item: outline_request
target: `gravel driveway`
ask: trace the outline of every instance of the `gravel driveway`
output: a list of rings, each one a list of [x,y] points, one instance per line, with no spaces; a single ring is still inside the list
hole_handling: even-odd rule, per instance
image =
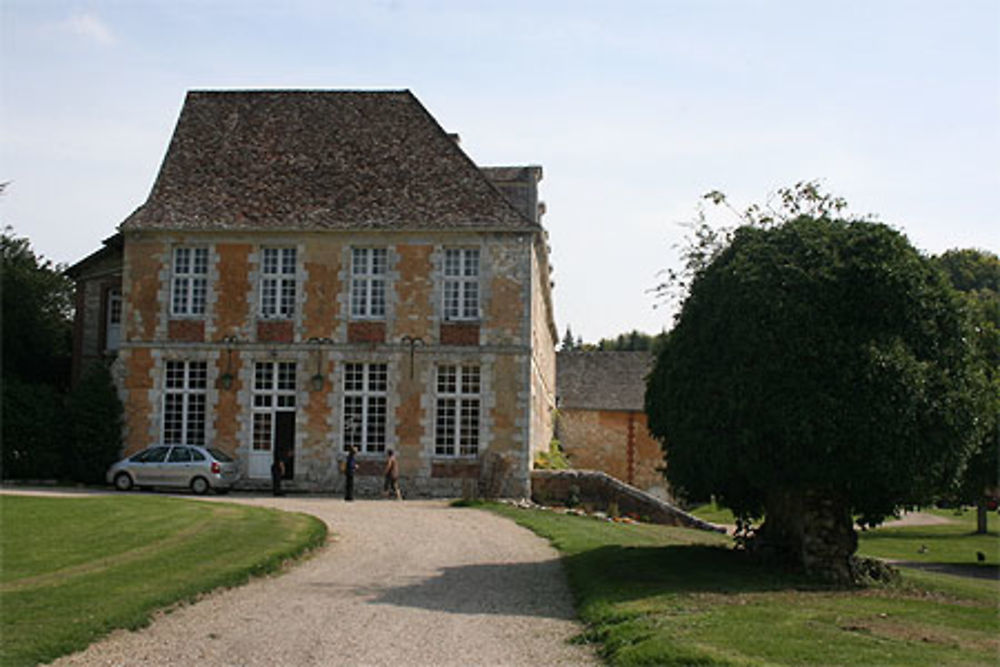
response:
[[[309,513],[323,519],[330,528],[331,544],[283,574],[253,581],[246,586],[213,594],[198,602],[158,616],[150,626],[137,632],[119,631],[82,652],[58,660],[55,665],[371,665],[565,665],[598,664],[590,649],[566,643],[582,629],[573,619],[572,604],[557,554],[546,542],[508,520],[485,512],[451,508],[439,501],[357,501],[349,504],[332,497],[230,497],[223,500]]]

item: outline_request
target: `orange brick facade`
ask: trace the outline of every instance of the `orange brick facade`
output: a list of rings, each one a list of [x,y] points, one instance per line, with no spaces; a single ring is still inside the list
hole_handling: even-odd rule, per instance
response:
[[[645,413],[635,411],[584,410],[564,409],[559,412],[558,432],[561,444],[573,468],[599,470],[620,480],[664,498],[669,497],[669,491],[662,470],[665,465],[663,453],[659,443],[649,433]]]
[[[527,495],[532,453],[549,446],[553,403],[531,385],[540,365],[532,356],[548,359],[552,353],[533,349],[554,339],[547,315],[538,323],[524,318],[530,303],[542,301],[531,292],[541,290],[533,265],[531,237],[468,234],[438,242],[404,234],[368,238],[346,235],[292,235],[234,240],[221,233],[126,236],[123,282],[130,297],[125,308],[127,332],[121,359],[126,407],[126,448],[129,453],[162,441],[166,362],[207,362],[206,440],[230,452],[240,461],[244,485],[266,484],[264,456],[254,445],[254,426],[262,411],[258,387],[260,369],[279,364],[294,369],[294,385],[282,400],[293,424],[294,487],[334,493],[343,487],[339,463],[344,457],[346,372],[351,364],[385,364],[389,371],[385,447],[398,451],[404,492],[410,495],[460,495],[464,482],[477,477],[482,455],[498,452],[516,463],[504,492],[509,495]],[[477,367],[481,373],[478,456],[437,454],[437,373],[440,366]],[[442,254],[450,244],[481,248],[482,320],[452,324],[442,320]],[[350,318],[350,250],[357,245],[386,247],[389,263],[386,316],[379,321]],[[206,247],[210,258],[205,311],[201,316],[178,319],[170,315],[171,253],[176,247]],[[295,314],[285,319],[260,318],[260,252],[267,245],[297,248]],[[377,489],[383,454],[362,452],[359,483],[362,493]]]

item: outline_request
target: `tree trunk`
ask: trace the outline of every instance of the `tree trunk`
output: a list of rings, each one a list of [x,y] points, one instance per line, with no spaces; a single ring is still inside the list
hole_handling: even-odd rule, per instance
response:
[[[985,497],[980,497],[977,502],[977,525],[976,534],[986,534],[988,527],[988,514],[987,501]]]
[[[768,495],[765,508],[766,518],[754,548],[767,558],[773,558],[813,576],[836,583],[847,584],[852,581],[850,561],[857,547],[857,538],[846,503],[832,495],[813,490],[798,491],[778,490]]]

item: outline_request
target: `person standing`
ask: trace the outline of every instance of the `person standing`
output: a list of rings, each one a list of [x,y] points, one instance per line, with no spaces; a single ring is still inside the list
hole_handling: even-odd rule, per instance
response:
[[[275,455],[271,468],[272,490],[273,496],[282,496],[284,494],[281,488],[281,480],[284,475],[285,469],[283,460],[279,456]]]
[[[386,463],[384,474],[385,478],[383,495],[387,497],[392,492],[397,500],[401,500],[401,491],[399,485],[399,472],[398,461],[394,451],[390,449],[387,452],[388,457]]]
[[[348,452],[344,470],[345,474],[345,490],[344,501],[354,501],[354,479],[356,468],[356,447],[352,445],[348,448]]]

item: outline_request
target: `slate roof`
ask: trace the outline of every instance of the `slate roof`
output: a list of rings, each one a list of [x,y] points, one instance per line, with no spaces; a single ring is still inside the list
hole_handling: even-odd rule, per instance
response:
[[[193,91],[188,93],[161,169],[147,201],[121,224],[121,230],[152,229],[201,230],[445,229],[538,231],[540,226],[515,208],[451,139],[410,91]]]
[[[123,238],[121,233],[117,233],[101,241],[103,246],[66,269],[64,274],[77,281],[85,276],[120,273],[122,268],[123,250]]]
[[[649,351],[632,352],[588,352],[569,351],[557,353],[557,401],[560,409],[574,409],[644,411],[645,378],[653,366],[654,355]]]

